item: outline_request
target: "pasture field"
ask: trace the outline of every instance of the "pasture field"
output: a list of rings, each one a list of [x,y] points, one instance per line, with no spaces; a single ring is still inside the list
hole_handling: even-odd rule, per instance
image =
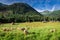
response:
[[[15,25],[13,25],[10,23],[0,24],[0,40],[60,40],[60,22],[45,22],[47,23],[41,22],[27,22],[23,23],[15,23]],[[25,34],[24,33],[21,29],[20,31],[21,28],[27,28],[29,33],[27,35]],[[4,28],[9,29],[9,31],[4,30]],[[13,30],[10,30],[11,29]]]

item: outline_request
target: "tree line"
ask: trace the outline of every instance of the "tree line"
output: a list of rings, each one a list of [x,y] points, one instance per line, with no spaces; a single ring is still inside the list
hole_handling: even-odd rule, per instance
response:
[[[48,17],[44,16],[34,15],[30,16],[32,15],[27,15],[15,14],[7,14],[3,15],[5,14],[0,14],[0,22],[4,23],[17,22],[32,22],[41,21],[39,22],[46,21],[46,22],[53,21],[60,21],[60,17],[56,18],[58,17]]]
[[[39,13],[34,9],[27,4],[24,3],[15,3],[11,5],[4,5],[3,4],[0,6],[0,21],[1,23],[10,23],[10,22],[36,22],[36,21],[39,21],[42,22],[42,21],[45,21],[48,22],[48,21],[60,21],[60,16],[58,16],[56,17],[56,16],[54,16],[55,13],[55,11],[54,14],[52,13],[53,15],[52,16],[44,16]],[[60,13],[60,11],[56,12],[56,15],[57,13]],[[2,5],[3,5],[3,6]],[[59,15],[60,15],[60,14]]]

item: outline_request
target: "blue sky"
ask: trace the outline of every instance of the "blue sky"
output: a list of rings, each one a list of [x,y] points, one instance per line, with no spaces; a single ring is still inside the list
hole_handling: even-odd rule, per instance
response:
[[[26,3],[33,7],[33,8],[39,12],[46,10],[52,11],[55,10],[60,10],[60,0],[0,0],[0,3],[9,4],[16,3],[17,2],[21,2]]]

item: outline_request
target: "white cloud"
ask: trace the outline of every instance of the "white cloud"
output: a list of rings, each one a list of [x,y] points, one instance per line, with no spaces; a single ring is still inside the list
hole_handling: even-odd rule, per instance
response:
[[[36,11],[41,12],[45,11],[46,10],[42,10],[35,8]]]
[[[55,5],[54,5],[50,11],[54,11],[55,9]]]

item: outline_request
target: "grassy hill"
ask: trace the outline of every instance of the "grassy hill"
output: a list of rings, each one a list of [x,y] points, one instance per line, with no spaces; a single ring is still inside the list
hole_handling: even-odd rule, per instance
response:
[[[60,10],[51,11],[53,12],[46,10],[48,11],[41,12],[42,16],[43,14],[45,18],[48,17],[48,19],[53,20],[60,20]]]
[[[51,11],[53,12],[46,10],[48,11],[41,12],[41,14],[45,16],[49,16],[60,17],[60,10]]]

